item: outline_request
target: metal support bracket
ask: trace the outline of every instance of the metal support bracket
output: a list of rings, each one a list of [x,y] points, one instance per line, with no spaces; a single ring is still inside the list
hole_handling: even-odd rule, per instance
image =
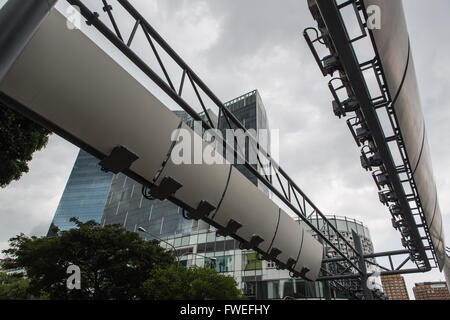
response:
[[[202,219],[208,216],[212,211],[216,209],[216,207],[211,204],[207,201],[206,200],[202,200],[198,206],[196,210],[187,213],[187,217],[193,219],[197,220]]]
[[[101,167],[102,171],[108,172],[112,172],[115,174],[122,172],[130,167],[132,163],[136,161],[139,157],[134,153],[125,147],[118,145],[112,151],[109,155],[99,162],[99,164]]]
[[[287,269],[289,269],[293,268],[296,263],[296,260],[293,258],[291,257],[287,260],[286,265]]]
[[[310,271],[310,269],[306,267],[303,267],[300,272],[300,274],[299,272],[300,277],[307,278],[306,275],[306,273]]]
[[[280,255],[282,252],[283,251],[275,247],[272,247],[268,255],[269,259],[276,259],[278,255]]]
[[[249,242],[243,243],[242,243],[241,247],[244,249],[253,249],[255,248],[265,240],[259,236],[255,234],[254,234]]]
[[[236,221],[232,219],[230,219],[226,227],[216,231],[216,235],[225,237],[236,233],[238,229],[242,227],[242,224],[241,224]]]
[[[176,191],[182,187],[182,184],[170,177],[164,177],[159,186],[152,188],[150,191],[151,196],[155,198],[160,200],[164,200],[171,196],[175,194]]]

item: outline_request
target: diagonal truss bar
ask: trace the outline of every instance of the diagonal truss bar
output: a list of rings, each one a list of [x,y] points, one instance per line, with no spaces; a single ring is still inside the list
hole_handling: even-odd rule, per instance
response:
[[[118,37],[120,39],[123,41],[123,39],[119,29],[112,13],[112,6],[108,4],[106,0],[102,0],[104,6],[103,9],[106,13],[107,12],[109,18]]]

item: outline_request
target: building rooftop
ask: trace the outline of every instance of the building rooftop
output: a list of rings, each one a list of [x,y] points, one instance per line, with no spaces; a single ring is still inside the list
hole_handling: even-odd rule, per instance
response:
[[[235,103],[248,97],[252,96],[256,94],[259,94],[257,89],[256,89],[254,90],[253,90],[240,96],[233,99],[224,103],[225,106],[227,106]]]
[[[441,281],[437,281],[439,282],[427,282],[415,283],[415,286],[419,286],[432,285],[444,285],[445,287],[446,283],[447,282]]]

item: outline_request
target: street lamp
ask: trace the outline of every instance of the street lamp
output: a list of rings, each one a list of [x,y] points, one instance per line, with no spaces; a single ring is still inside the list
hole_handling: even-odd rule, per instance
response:
[[[146,233],[155,238],[156,238],[161,241],[167,244],[173,248],[173,253],[176,258],[178,263],[180,263],[180,260],[176,249],[173,245],[166,241],[152,234],[142,227],[139,227],[138,230],[144,233]]]

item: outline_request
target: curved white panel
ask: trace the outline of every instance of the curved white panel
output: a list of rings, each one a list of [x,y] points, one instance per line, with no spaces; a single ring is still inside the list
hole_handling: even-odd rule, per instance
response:
[[[438,240],[439,241],[443,241],[443,239],[441,239],[441,235],[443,230],[442,221],[442,217],[441,217],[439,209],[438,209],[436,213],[435,218],[433,221],[432,225],[429,228],[432,238],[432,240],[435,239],[434,241]]]
[[[290,258],[295,260],[297,262],[300,251],[302,244],[303,235],[305,232],[298,222],[297,222],[281,209],[280,210],[280,218],[277,233],[273,242],[272,248],[277,248],[282,252],[277,256],[277,260],[284,264],[286,264]]]
[[[434,239],[433,244],[435,248],[436,254],[439,264],[440,266],[442,262],[441,272],[443,268],[445,263],[446,258],[445,245],[443,241],[441,240],[437,240],[437,238]]]
[[[443,268],[445,279],[446,279],[447,287],[450,288],[450,257],[447,256],[444,261],[444,268]]]
[[[400,128],[410,163],[413,171],[416,167],[420,157],[424,136],[424,120],[422,112],[418,86],[414,66],[413,58],[411,53],[409,64],[404,82],[397,100],[394,105],[394,109],[398,120],[398,124]]]
[[[437,230],[439,227],[439,222],[441,225],[440,239],[443,243],[445,247],[445,243],[444,225],[440,208],[439,202],[438,200],[435,214],[436,220],[438,216],[441,219],[438,219],[436,223],[434,222],[433,221],[433,225],[434,227],[435,225]],[[444,248],[443,248],[444,250],[446,249]]]
[[[372,30],[373,35],[375,40],[385,74],[388,87],[393,98],[397,93],[401,83],[406,67],[408,55],[409,37],[402,2],[401,0],[363,0],[367,9],[371,5],[377,5],[381,10],[381,28]]]
[[[255,234],[265,240],[259,244],[258,248],[267,252],[274,237],[279,215],[279,208],[247,178],[233,166],[231,173],[229,184],[221,205],[215,214],[213,220],[222,226],[226,227],[231,218],[243,226],[237,230],[236,235],[249,242]]]
[[[323,247],[309,232],[305,231],[303,237],[303,242],[298,260],[296,265],[295,270],[301,274],[305,270],[304,274],[307,279],[314,281],[316,280],[318,276],[320,271],[323,254]]]
[[[442,216],[441,215],[439,203],[437,203],[435,213],[433,219],[430,223],[426,223],[428,224],[430,233],[432,238],[433,244],[437,244],[441,241],[445,243],[445,241],[443,233]],[[436,246],[435,249],[437,250]]]
[[[178,125],[180,120],[135,79],[79,30],[69,30],[66,26],[66,18],[56,10],[52,10],[3,81],[0,86],[0,90],[4,92],[65,131],[107,156],[119,143],[137,154],[140,158],[132,164],[131,170],[151,181],[168,151],[171,143],[170,136],[172,132]]]
[[[390,95],[392,99],[397,98],[394,105],[395,112],[408,156],[414,176],[427,224],[430,228],[431,235],[433,244],[437,253],[439,264],[441,271],[445,263],[444,259],[445,253],[442,248],[443,234],[435,230],[440,228],[432,223],[433,219],[442,220],[440,210],[434,210],[437,204],[436,189],[431,162],[429,147],[426,135],[424,122],[412,53],[408,54],[409,38],[402,0],[363,0],[366,8],[372,5],[377,5],[381,10],[381,28],[371,31],[380,58]],[[409,56],[408,68],[406,68]],[[403,78],[404,82],[400,89]]]
[[[425,136],[424,145],[419,163],[413,175],[421,201],[425,217],[428,225],[430,225],[433,219],[435,213],[436,203],[436,187],[435,182],[433,177],[433,173],[430,156],[428,143]]]
[[[156,183],[158,185],[165,176],[171,177],[183,185],[175,194],[175,198],[185,203],[191,207],[196,209],[202,200],[207,201],[212,205],[217,208],[225,190],[230,170],[230,164],[225,164],[225,160],[218,154],[219,164],[207,164],[203,162],[202,164],[194,164],[194,153],[190,151],[190,157],[186,164],[181,164],[177,158],[174,164],[174,158],[180,155],[172,153],[170,158]],[[181,145],[188,148],[192,151],[196,150],[195,143],[200,147],[198,151],[203,155],[207,143],[191,129],[183,123],[182,128],[185,133],[189,132],[188,136],[183,138],[191,140],[185,143],[180,137],[174,150],[181,150]],[[223,160],[224,164],[220,164]]]

